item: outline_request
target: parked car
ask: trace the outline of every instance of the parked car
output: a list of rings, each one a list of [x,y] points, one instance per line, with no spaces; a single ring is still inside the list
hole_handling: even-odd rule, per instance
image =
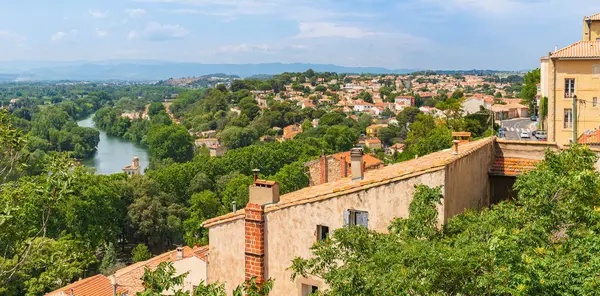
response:
[[[536,130],[538,131],[535,131],[534,135],[538,140],[543,141],[547,140],[547,131],[540,130]]]
[[[535,115],[531,115],[530,118],[531,121],[537,121],[537,116]]]
[[[531,136],[529,132],[527,131],[523,131],[521,132],[520,133],[520,138],[530,138]]]

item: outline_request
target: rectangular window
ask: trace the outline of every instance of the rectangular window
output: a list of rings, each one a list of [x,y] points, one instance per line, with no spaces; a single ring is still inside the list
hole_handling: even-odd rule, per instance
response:
[[[319,287],[310,285],[304,284],[302,284],[302,291],[301,295],[304,296],[308,296],[313,295],[318,292],[318,288]]]
[[[596,97],[594,97],[593,100],[593,107],[597,107],[598,102],[598,98]]]
[[[565,79],[565,98],[572,98],[575,93],[575,79],[569,78],[567,79]]]
[[[592,67],[592,77],[598,79],[596,78],[600,78],[600,64],[594,64]]]
[[[568,108],[570,109],[564,109],[564,127],[565,129],[569,129],[573,127],[573,114],[572,109]]]
[[[318,225],[317,228],[317,239],[318,241],[322,241],[326,240],[329,236],[329,228],[328,226]]]
[[[348,210],[344,212],[344,225],[347,226],[361,226],[368,227],[368,212],[364,211],[350,210]]]

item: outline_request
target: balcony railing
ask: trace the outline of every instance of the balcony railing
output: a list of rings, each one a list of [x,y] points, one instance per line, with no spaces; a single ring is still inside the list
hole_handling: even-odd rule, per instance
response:
[[[574,93],[569,92],[565,92],[564,97],[567,98],[573,98],[574,94]]]

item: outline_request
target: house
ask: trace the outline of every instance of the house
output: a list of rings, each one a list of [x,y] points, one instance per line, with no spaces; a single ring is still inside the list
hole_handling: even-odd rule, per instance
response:
[[[397,96],[394,101],[397,106],[399,106],[398,105],[407,107],[410,106],[415,106],[415,98],[412,96]]]
[[[389,126],[386,124],[376,124],[374,125],[368,126],[366,129],[366,135],[369,137],[378,137],[378,131],[382,128],[386,128]]]
[[[46,294],[44,296],[70,296],[74,295],[81,296],[114,296],[114,288],[109,278],[101,274],[99,274],[78,281],[59,289]],[[127,290],[119,286],[116,290],[116,295],[121,295],[126,294]]]
[[[292,125],[284,127],[283,132],[283,140],[290,140],[294,138],[297,135],[303,132],[302,127],[299,125]]]
[[[376,107],[372,104],[361,100],[359,100],[355,102],[353,109],[356,112],[364,112],[368,111],[373,108],[375,108]]]
[[[330,182],[334,182],[344,178],[349,177],[351,166],[351,152],[349,151],[326,156],[322,154],[319,159],[305,163],[305,167],[307,167],[310,181],[310,186],[314,186]],[[365,171],[370,171],[376,169],[383,168],[384,164],[382,161],[370,155],[364,155],[363,160],[363,164]]]
[[[481,111],[481,109],[490,109],[491,105],[484,100],[477,98],[473,97],[468,99],[467,99],[462,102],[461,105],[463,112],[463,116],[476,113]]]
[[[228,150],[227,147],[223,146],[218,143],[209,147],[209,153],[211,157],[220,157],[224,155],[227,151]]]
[[[217,132],[215,131],[217,130],[207,130],[209,131],[204,131],[200,133],[200,137],[201,136],[205,138],[214,138]]]
[[[397,218],[406,218],[416,185],[441,186],[444,197],[437,208],[439,225],[443,224],[451,217],[463,212],[467,208],[479,210],[490,205],[492,188],[489,173],[495,158],[495,138],[488,138],[479,141],[456,145],[454,150],[441,151],[412,160],[369,171],[363,170],[364,156],[361,149],[353,149],[350,153],[350,165],[347,178],[302,189],[281,196],[277,182],[260,180],[255,175],[255,183],[249,187],[249,202],[245,209],[207,220],[202,225],[208,229],[211,244],[209,258],[208,283],[225,283],[226,292],[230,293],[237,284],[254,277],[260,283],[271,277],[277,283],[272,290],[273,295],[308,295],[303,293],[326,287],[323,280],[309,275],[290,280],[292,272],[289,268],[293,259],[297,257],[307,258],[311,256],[311,247],[337,229],[350,226],[361,226],[377,232],[387,232],[391,221]],[[502,162],[498,161],[498,175],[504,174]]]
[[[494,104],[491,108],[492,112],[494,112],[494,117],[498,120],[503,120],[517,118],[521,118],[519,117],[525,118],[529,116],[528,107],[524,105],[516,103],[509,104]]]
[[[403,152],[405,147],[405,144],[399,143],[397,143],[385,149],[385,153],[388,155],[395,155]]]
[[[200,138],[195,140],[195,146],[198,147],[211,147],[215,145],[219,144],[219,140],[216,138]]]
[[[308,100],[304,100],[299,103],[299,107],[300,105],[302,109],[309,108],[316,109],[316,106],[311,102],[313,101],[306,99]]]
[[[180,289],[187,292],[192,292],[194,288],[207,281],[208,246],[191,248],[186,246],[162,254],[145,261],[135,263],[118,270],[114,274],[107,277],[103,275],[96,275],[79,281],[49,293],[45,296],[115,296],[113,295],[135,296],[139,292],[144,292],[144,287],[141,278],[144,273],[146,268],[153,270],[162,262],[172,262],[177,275],[188,273],[184,280],[183,285],[175,287],[176,290]],[[164,291],[163,294],[168,295],[173,294],[173,291]]]
[[[141,168],[139,162],[139,157],[135,156],[132,160],[132,164],[123,168],[122,171],[129,176],[137,175],[141,175]]]
[[[368,139],[365,141],[366,147],[372,150],[382,149],[382,141],[377,138],[371,138],[373,139]]]
[[[583,18],[583,26],[582,39],[564,48],[551,52],[546,56],[541,58],[541,71],[540,92],[542,97],[548,97],[548,113],[547,117],[548,141],[555,142],[560,145],[568,145],[573,139],[577,140],[585,131],[598,129],[600,120],[600,107],[597,102],[600,92],[600,13]],[[578,110],[572,110],[575,104]],[[573,115],[577,113],[577,118]]]

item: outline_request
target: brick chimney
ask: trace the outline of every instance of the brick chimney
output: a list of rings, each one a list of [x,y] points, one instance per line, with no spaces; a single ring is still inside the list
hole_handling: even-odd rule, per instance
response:
[[[364,177],[364,169],[363,156],[364,152],[363,152],[362,148],[354,148],[350,151],[351,159],[351,163],[352,179],[355,180],[362,180]]]
[[[249,186],[249,204],[255,204],[260,205],[271,204],[279,202],[279,196],[280,198],[279,189],[279,185],[277,182],[273,181],[262,180],[258,179],[258,172],[259,171],[255,170],[254,184]]]
[[[340,159],[340,172],[341,178],[346,178],[348,175],[348,168],[346,160],[346,156],[341,156]]]
[[[323,184],[328,182],[328,163],[327,158],[324,153],[321,154],[320,161],[320,169],[319,167],[320,173],[320,184]]]
[[[245,213],[245,281],[255,277],[258,284],[264,282],[265,276],[265,248],[264,225],[264,210],[263,206],[254,203],[250,203],[246,206]]]

